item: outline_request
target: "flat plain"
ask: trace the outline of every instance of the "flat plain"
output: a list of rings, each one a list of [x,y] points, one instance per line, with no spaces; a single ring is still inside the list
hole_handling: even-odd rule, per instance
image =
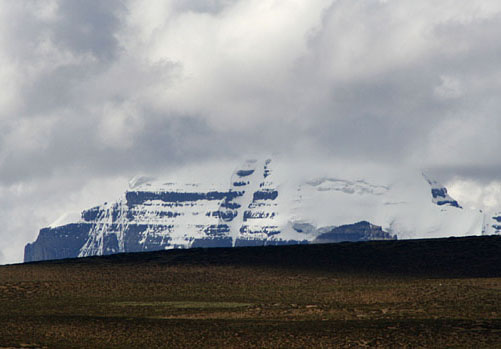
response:
[[[477,237],[473,238],[329,244],[323,245],[177,250],[19,264],[0,267],[0,347],[97,348],[360,348],[366,347],[397,348],[430,347],[501,348],[501,237]]]

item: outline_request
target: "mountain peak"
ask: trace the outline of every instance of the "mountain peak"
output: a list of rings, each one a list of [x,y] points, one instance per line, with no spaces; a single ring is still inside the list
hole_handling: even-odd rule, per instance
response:
[[[203,183],[197,184],[158,180],[145,176],[134,177],[129,183],[129,188],[120,200],[82,211],[81,217],[68,216],[41,230],[36,242],[26,245],[25,261],[143,251],[178,248],[276,245],[348,240],[401,239],[475,235],[501,232],[501,214],[492,217],[475,210],[463,209],[447,192],[446,188],[426,175],[414,176],[398,183],[380,183],[365,172],[351,178],[344,177],[338,173],[323,173],[319,176],[295,176],[299,171],[279,166],[270,159],[244,161],[229,177],[229,185],[224,187]]]

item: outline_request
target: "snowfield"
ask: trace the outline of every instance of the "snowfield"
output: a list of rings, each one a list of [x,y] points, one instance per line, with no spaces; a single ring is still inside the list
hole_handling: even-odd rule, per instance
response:
[[[246,161],[227,177],[229,182],[217,184],[207,183],[182,183],[139,176],[129,181],[129,188],[119,200],[86,210],[79,214],[66,214],[41,232],[36,242],[26,245],[25,260],[34,260],[177,248],[247,246],[308,243],[337,227],[351,226],[359,222],[367,222],[382,229],[388,236],[405,239],[497,234],[501,232],[501,215],[464,208],[448,194],[447,189],[427,174],[416,171],[397,169],[378,171],[359,171],[340,167],[336,170],[312,166],[293,165],[267,159]],[[379,233],[372,238],[369,232],[368,239],[382,238]]]

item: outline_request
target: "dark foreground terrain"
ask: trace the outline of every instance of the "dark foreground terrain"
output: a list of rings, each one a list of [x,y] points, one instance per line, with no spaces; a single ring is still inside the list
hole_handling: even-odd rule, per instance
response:
[[[147,348],[154,347],[177,348],[291,348],[430,347],[501,348],[501,237],[474,237],[451,239],[375,242],[253,248],[181,250],[42,262],[0,267],[0,347],[32,347]]]

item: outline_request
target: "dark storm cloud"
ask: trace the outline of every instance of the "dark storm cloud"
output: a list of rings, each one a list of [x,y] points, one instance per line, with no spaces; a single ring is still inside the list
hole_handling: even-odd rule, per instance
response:
[[[6,237],[0,246],[5,261],[18,260],[24,243],[35,236],[37,231],[67,209],[81,209],[93,200],[111,200],[123,190],[123,179],[139,173],[168,173],[178,167],[204,161],[242,158],[247,154],[278,153],[298,159],[302,156],[322,162],[376,162],[384,166],[403,164],[432,170],[444,183],[460,176],[481,185],[500,180],[501,161],[497,151],[501,148],[500,57],[501,5],[494,1],[472,2],[393,1],[313,0],[308,2],[160,0],[138,1],[19,0],[0,4],[0,80],[5,88],[0,100],[0,215]]]

